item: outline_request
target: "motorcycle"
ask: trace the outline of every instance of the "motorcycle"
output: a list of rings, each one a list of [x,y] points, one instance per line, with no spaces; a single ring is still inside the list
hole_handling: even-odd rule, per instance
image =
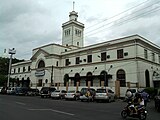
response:
[[[127,117],[138,118],[141,120],[146,120],[147,116],[147,111],[145,107],[146,106],[142,106],[137,108],[137,112],[135,113],[136,112],[132,113],[131,110],[135,109],[133,104],[130,102],[129,102],[127,106],[121,111],[121,115],[123,119],[126,119]]]

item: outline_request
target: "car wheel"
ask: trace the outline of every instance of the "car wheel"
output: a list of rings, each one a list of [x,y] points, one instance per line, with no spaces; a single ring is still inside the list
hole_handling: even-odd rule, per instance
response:
[[[74,95],[74,100],[77,101],[79,99],[75,96]]]
[[[157,104],[155,107],[158,112],[160,112],[160,105]]]
[[[110,97],[107,101],[107,103],[110,103],[111,101]]]
[[[41,98],[44,98],[44,96],[41,96]]]

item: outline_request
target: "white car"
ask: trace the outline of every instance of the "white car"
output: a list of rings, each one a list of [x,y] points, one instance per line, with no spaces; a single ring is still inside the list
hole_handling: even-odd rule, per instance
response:
[[[74,100],[78,100],[80,96],[80,92],[78,91],[70,90],[72,91],[68,91],[65,96],[66,101],[67,100],[70,99]]]
[[[55,91],[51,93],[51,98],[54,99],[54,98],[57,99],[55,98],[59,99],[63,99],[65,97],[66,93],[66,91],[64,90],[55,90]]]
[[[4,87],[0,87],[0,94],[1,92],[3,88]]]
[[[16,87],[9,87],[7,90],[7,94],[15,94],[16,92]]]
[[[109,102],[114,101],[115,101],[115,94],[112,89],[108,88],[105,89],[101,88],[99,89],[97,89],[96,94],[94,97],[94,99],[96,102],[103,101]]]

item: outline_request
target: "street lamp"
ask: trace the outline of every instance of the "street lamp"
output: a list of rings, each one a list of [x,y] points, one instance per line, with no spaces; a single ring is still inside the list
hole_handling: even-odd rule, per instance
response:
[[[7,87],[9,87],[10,86],[9,81],[10,83],[10,78],[12,66],[11,67],[12,63],[12,58],[13,54],[17,53],[16,52],[15,48],[9,49],[9,52],[8,52],[10,55],[9,68],[8,72],[8,76]]]
[[[51,73],[51,87],[53,83],[53,66],[52,64]]]

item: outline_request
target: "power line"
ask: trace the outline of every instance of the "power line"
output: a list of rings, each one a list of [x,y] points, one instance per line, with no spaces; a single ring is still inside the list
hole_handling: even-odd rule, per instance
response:
[[[117,14],[109,18],[104,19],[102,22],[102,23],[108,20],[116,17],[127,12],[128,12],[128,11],[140,6],[149,1],[150,0],[147,0],[143,2],[128,9]],[[85,29],[88,29],[93,27],[101,23],[99,23],[99,22],[95,24]]]
[[[114,21],[112,21],[104,25],[92,30],[93,31],[86,32],[88,33],[85,33],[90,35],[86,35],[89,36],[91,35],[89,33],[96,32],[94,34],[97,33],[99,33],[95,31],[97,31],[102,28],[107,26],[108,25],[112,24],[113,23],[114,23],[119,20],[119,21],[125,19],[123,18],[129,18],[127,19],[126,20],[119,22],[121,23],[127,21],[129,19],[129,20],[133,18],[137,18],[141,17],[142,14],[142,16],[147,15],[158,8],[160,7],[158,5],[157,7],[152,9],[149,11],[142,13],[139,14],[130,18],[129,17],[132,15],[128,16],[130,15],[124,16],[124,17]],[[141,10],[146,10],[150,7],[151,7],[155,4],[159,3],[160,1],[157,2],[152,4],[144,8],[140,9]],[[115,24],[116,25],[112,25],[106,28],[110,28],[117,25]],[[138,10],[132,13],[133,14],[134,14],[140,11]],[[104,30],[103,28],[101,31]]]
[[[124,24],[128,22],[130,22],[136,19],[141,17],[142,16],[148,15],[149,14],[160,10],[159,8],[158,10],[159,6],[158,6],[154,8],[145,12],[144,12],[132,17],[128,16],[124,16],[124,17],[114,21],[112,21],[108,23],[93,30],[85,34],[89,34],[84,37],[88,37],[95,34],[100,32],[101,31],[106,30],[112,28],[116,26],[119,26]],[[146,10],[151,7],[155,4],[159,3],[160,1],[156,2],[144,8],[140,9],[141,10]],[[138,12],[140,11],[138,10],[133,13],[134,14]],[[110,24],[112,24],[115,23],[117,24],[112,25]],[[73,40],[78,40],[79,38],[75,39]],[[112,26],[108,26],[107,28],[107,25],[111,25]],[[119,21],[119,22],[116,21],[120,20]],[[123,19],[126,18],[128,19]],[[66,43],[65,41],[64,44]]]

